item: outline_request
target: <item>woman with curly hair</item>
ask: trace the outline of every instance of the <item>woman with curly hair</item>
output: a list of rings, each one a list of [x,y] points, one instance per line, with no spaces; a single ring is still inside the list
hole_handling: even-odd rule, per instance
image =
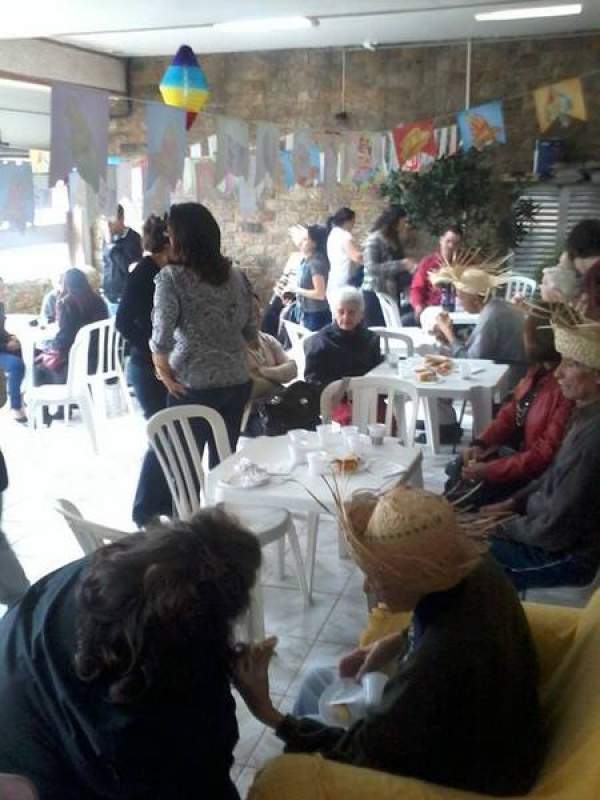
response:
[[[261,558],[257,539],[221,510],[206,510],[188,521],[156,526],[150,531],[128,537],[41,579],[0,623],[0,771],[20,773],[34,782],[41,800],[84,800],[147,798],[166,800],[200,796],[222,800],[240,800],[229,776],[238,732],[230,683],[236,657],[232,637],[232,624],[247,608]]]

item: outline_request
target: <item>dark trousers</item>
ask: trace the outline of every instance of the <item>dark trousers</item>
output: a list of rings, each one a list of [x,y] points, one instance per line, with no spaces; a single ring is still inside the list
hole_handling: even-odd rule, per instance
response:
[[[23,359],[17,354],[6,352],[0,352],[0,369],[6,373],[9,398],[11,409],[16,410],[21,409],[22,404],[21,393],[21,386],[25,372],[25,367]]]
[[[250,396],[252,383],[249,381],[243,384],[226,387],[203,389],[189,389],[184,398],[178,398],[168,395],[168,407],[193,404],[209,406],[219,412],[224,420],[231,450],[235,451],[239,435],[244,408]],[[154,517],[162,515],[172,516],[171,494],[162,470],[153,450],[149,448],[144,458],[133,507],[132,516],[135,524],[141,527],[145,525]],[[209,465],[211,469],[220,463],[210,427],[204,420],[197,420],[191,425],[199,451],[203,454],[206,444],[209,449]]]
[[[501,568],[517,590],[522,591],[531,588],[546,588],[565,585],[584,586],[592,581],[596,573],[598,566],[596,561],[588,557],[576,554],[554,553],[518,542],[498,537],[492,539],[491,552]]]
[[[144,417],[148,419],[156,413],[166,407],[168,393],[165,387],[155,376],[153,364],[149,361],[143,360],[132,354],[127,369],[127,377],[133,388],[136,397],[142,409]]]
[[[375,292],[368,290],[363,290],[364,306],[364,323],[366,327],[385,327],[385,322],[383,314],[381,310],[380,304]]]

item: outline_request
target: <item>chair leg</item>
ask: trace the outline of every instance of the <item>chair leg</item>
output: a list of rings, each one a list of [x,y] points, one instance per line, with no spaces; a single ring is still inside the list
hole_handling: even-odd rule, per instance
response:
[[[293,558],[295,563],[298,580],[303,597],[305,606],[310,605],[312,600],[312,586],[310,590],[307,582],[304,562],[302,556],[297,532],[293,522],[290,517],[289,527],[287,533],[290,543]],[[284,542],[283,538],[279,541]]]
[[[310,512],[307,516],[307,541],[306,564],[306,572],[308,584],[308,591],[309,597],[312,597],[314,578],[314,574],[316,558],[316,546],[319,521],[319,514],[315,512]]]
[[[278,558],[277,557],[278,567],[278,580],[283,580],[285,576],[285,540],[282,536],[277,542]]]
[[[98,451],[94,413],[88,389],[86,389],[84,394],[83,394],[77,399],[82,415],[86,427],[90,436],[94,452],[98,454]]]

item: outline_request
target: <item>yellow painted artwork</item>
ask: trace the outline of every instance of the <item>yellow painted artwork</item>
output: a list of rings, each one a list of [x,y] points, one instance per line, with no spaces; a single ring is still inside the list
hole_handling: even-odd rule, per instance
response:
[[[538,123],[541,131],[546,132],[555,122],[564,127],[569,125],[575,120],[585,121],[587,117],[581,82],[580,78],[573,78],[534,90],[534,98]]]

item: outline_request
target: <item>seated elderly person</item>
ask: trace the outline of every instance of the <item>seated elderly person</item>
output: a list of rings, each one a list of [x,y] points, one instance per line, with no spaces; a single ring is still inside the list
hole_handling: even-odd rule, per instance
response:
[[[409,631],[392,635],[346,656],[339,664],[339,675],[356,680],[392,661],[390,675],[379,702],[371,706],[346,729],[326,725],[318,718],[319,696],[336,677],[335,669],[308,673],[292,716],[277,711],[269,696],[268,665],[272,649],[265,645],[246,646],[236,666],[235,683],[252,713],[284,741],[289,752],[321,752],[326,758],[442,784],[457,789],[495,795],[526,794],[539,772],[543,749],[538,688],[538,663],[527,622],[515,591],[473,538],[479,531],[465,525],[444,499],[420,489],[396,487],[381,497],[364,496],[341,508],[341,526],[354,559],[366,574],[366,584],[391,611],[413,611]]]
[[[444,311],[436,319],[436,326],[449,344],[451,353],[456,358],[487,359],[511,365],[507,381],[509,391],[525,373],[527,367],[523,339],[524,318],[516,306],[492,294],[503,280],[493,274],[493,265],[487,264],[475,265],[468,256],[463,258],[459,257],[432,275],[431,279],[434,284],[450,283],[455,287],[458,298],[468,313],[479,314],[479,319],[465,343],[457,337],[450,316]]]
[[[554,373],[565,397],[576,404],[567,433],[550,466],[542,476],[509,499],[481,509],[486,512],[511,511],[519,515],[501,524],[495,531],[491,552],[518,589],[567,585],[585,585],[593,579],[600,563],[600,493],[597,488],[600,472],[600,323],[573,322],[573,312],[567,309],[553,321],[556,347],[563,359]]]
[[[252,381],[252,392],[251,396],[252,408],[244,433],[248,436],[256,436],[264,434],[264,427],[260,418],[260,408],[268,399],[282,390],[284,384],[294,380],[297,375],[297,366],[295,361],[289,357],[278,340],[270,334],[258,331],[257,338],[246,345],[247,349],[248,362]],[[261,307],[256,295],[254,301],[254,308],[257,330],[261,319]]]
[[[363,325],[364,307],[363,292],[353,287],[347,286],[338,291],[333,300],[333,322],[305,340],[306,363],[305,368],[305,380],[323,387],[332,382],[345,377],[362,376],[380,363],[382,359],[379,337]]]
[[[546,320],[539,311],[526,316],[524,334],[525,350],[530,366],[525,377],[518,383],[511,397],[502,407],[493,421],[445,471],[450,477],[446,487],[446,496],[463,507],[471,509],[506,499],[541,475],[549,465],[563,440],[574,402],[565,397],[555,377],[555,371],[561,356],[556,352],[553,333]]]
[[[540,287],[540,294],[543,301],[549,303],[569,303],[580,294],[580,280],[570,261],[565,251],[561,256],[556,266],[544,268],[542,272],[542,281]]]
[[[38,789],[41,800],[100,800],[104,798],[154,798],[163,800],[199,797],[240,800],[230,777],[238,731],[230,682],[235,655],[232,645],[233,623],[248,607],[261,556],[257,539],[224,513],[211,508],[192,517],[128,536],[42,578],[0,622],[0,772],[14,772],[28,777]]]

